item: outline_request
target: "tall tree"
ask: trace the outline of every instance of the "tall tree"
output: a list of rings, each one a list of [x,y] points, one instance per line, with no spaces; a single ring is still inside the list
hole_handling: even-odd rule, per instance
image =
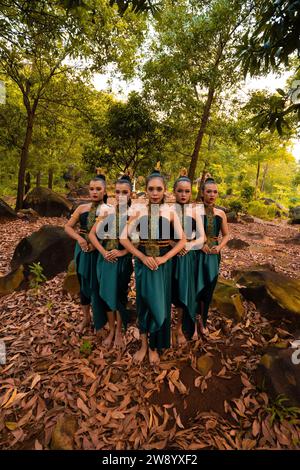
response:
[[[141,20],[136,20],[130,8],[121,17],[115,7],[111,7],[106,0],[96,0],[92,2],[93,8],[86,8],[86,4],[82,1],[79,8],[70,9],[68,1],[67,9],[61,0],[38,0],[34,2],[27,0],[17,0],[13,2],[1,2],[0,21],[0,71],[16,83],[21,93],[27,118],[25,134],[20,156],[16,209],[21,208],[23,203],[25,174],[37,110],[53,79],[59,75],[73,76],[92,66],[98,70],[111,61],[123,63],[128,73],[128,63],[133,62],[133,54],[141,37]]]
[[[94,119],[92,126],[92,136],[91,143],[87,145],[85,150],[84,159],[92,171],[97,166],[103,166],[115,173],[127,171],[130,167],[134,175],[137,170],[142,171],[147,171],[153,167],[156,161],[163,159],[162,153],[165,143],[165,138],[164,129],[153,115],[144,101],[138,93],[132,92],[129,96],[127,102],[112,102],[106,111],[106,115],[99,118]]]
[[[144,78],[146,90],[156,101],[158,107],[168,115],[175,108],[189,112],[191,123],[198,122],[198,127],[189,164],[189,178],[194,179],[199,153],[201,149],[213,104],[216,100],[221,98],[237,81],[240,75],[234,55],[233,46],[239,35],[239,30],[246,20],[252,7],[251,3],[234,0],[214,0],[210,2],[191,0],[180,0],[174,4],[172,1],[167,1],[164,9],[159,16],[155,24],[157,32],[151,45],[152,57],[146,64],[144,70]]]

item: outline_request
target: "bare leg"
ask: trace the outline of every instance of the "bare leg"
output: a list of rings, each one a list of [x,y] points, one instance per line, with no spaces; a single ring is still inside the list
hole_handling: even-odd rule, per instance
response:
[[[117,322],[115,334],[114,347],[117,349],[122,349],[124,346],[124,342],[122,332],[122,319],[120,314],[117,310],[116,314]]]
[[[182,329],[182,325],[183,309],[181,308],[177,308],[178,315],[177,332],[177,341],[179,346],[183,346],[187,344],[187,341],[184,334]]]
[[[149,361],[151,365],[158,365],[160,362],[160,358],[158,353],[157,350],[153,350],[149,347],[148,353],[149,355]]]
[[[209,334],[208,328],[204,326],[203,321],[201,316],[200,315],[199,322],[199,328],[202,335],[205,336]]]
[[[140,349],[135,353],[133,357],[133,361],[136,363],[141,363],[144,359],[147,352],[148,346],[148,342],[147,335],[145,334],[141,334],[141,338],[142,344]]]
[[[194,332],[192,338],[193,342],[194,341],[198,340],[198,332],[197,328],[198,320],[198,315],[197,315],[195,323],[195,327]]]
[[[111,311],[107,313],[109,326],[109,333],[105,340],[103,342],[103,346],[107,348],[109,348],[110,347],[114,337],[115,331],[115,312]]]
[[[90,309],[90,305],[81,305],[83,314],[83,319],[79,326],[79,330],[78,328],[79,333],[82,333],[86,327],[90,325],[91,323]]]
[[[192,339],[197,341],[198,337],[197,324],[199,327],[199,332],[204,336],[208,335],[208,330],[205,326],[204,328],[202,317],[203,313],[203,309],[204,305],[202,301],[200,304],[201,308],[201,314],[198,314],[196,318],[195,329],[195,331]]]

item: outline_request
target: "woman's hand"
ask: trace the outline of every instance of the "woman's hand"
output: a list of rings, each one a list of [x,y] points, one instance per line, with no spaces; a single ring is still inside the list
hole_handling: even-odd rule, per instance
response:
[[[211,248],[210,253],[211,254],[219,254],[221,250],[220,246],[219,245],[215,245]]]
[[[158,265],[156,259],[157,258],[147,256],[143,256],[141,259],[141,260],[145,266],[152,270],[156,270],[158,269]]]
[[[159,266],[166,263],[167,261],[167,259],[163,256],[158,256],[160,257],[156,257],[155,260],[158,266]]]
[[[117,261],[117,257],[115,252],[119,250],[109,250],[111,251],[106,251],[105,255],[104,256],[105,260],[109,262],[112,262],[113,263]]]
[[[205,243],[202,248],[202,251],[207,254],[210,254],[211,252],[209,246]]]
[[[187,251],[190,251],[185,248],[184,248],[177,254],[180,256],[184,256],[189,252]]]
[[[87,252],[89,251],[89,248],[88,243],[83,237],[79,237],[78,239],[78,243],[82,251]]]

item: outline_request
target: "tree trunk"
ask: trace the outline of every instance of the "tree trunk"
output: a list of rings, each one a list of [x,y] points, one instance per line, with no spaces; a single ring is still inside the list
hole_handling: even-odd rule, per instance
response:
[[[268,169],[268,164],[267,162],[264,168],[262,180],[260,190],[263,191],[264,191],[265,182]]]
[[[52,190],[53,186],[53,170],[51,167],[48,171],[48,188]]]
[[[25,175],[28,157],[29,149],[32,139],[33,125],[35,113],[36,106],[28,112],[27,117],[27,125],[25,137],[21,152],[20,161],[19,171],[18,176],[18,184],[16,206],[16,210],[22,209],[23,205],[24,193],[24,189]]]
[[[258,161],[257,166],[256,182],[255,187],[255,192],[254,196],[256,200],[257,197],[257,193],[259,180],[260,172],[260,161]]]
[[[31,177],[30,172],[27,172],[26,175],[25,182],[26,180],[25,187],[25,195],[30,191],[31,187]]]
[[[41,171],[38,171],[36,175],[36,187],[40,187],[41,185]]]
[[[202,186],[206,178],[207,172],[207,168],[208,162],[206,159],[205,162],[204,167],[202,171],[201,179],[202,180],[198,181],[197,189],[198,191],[197,193],[196,202],[201,202],[202,200],[202,193],[201,195]]]
[[[208,95],[205,104],[201,120],[201,123],[195,143],[194,149],[191,157],[191,161],[188,174],[189,178],[193,181],[194,180],[197,163],[200,149],[202,144],[203,138],[208,121],[210,113],[210,111],[214,96],[215,88],[213,85],[209,89]]]

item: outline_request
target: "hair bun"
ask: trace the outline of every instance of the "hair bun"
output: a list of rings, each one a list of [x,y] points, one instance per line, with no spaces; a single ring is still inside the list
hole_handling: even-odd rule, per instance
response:
[[[189,174],[188,173],[186,168],[182,168],[180,171],[179,176],[181,177],[185,177]]]
[[[207,177],[204,181],[204,183],[215,183],[214,177],[213,179],[210,175],[209,177]]]
[[[105,173],[104,169],[100,167],[96,167],[96,178],[101,179],[105,181],[106,180]]]
[[[104,174],[97,174],[96,177],[96,179],[100,179],[104,181],[106,181],[106,178]]]
[[[122,175],[119,179],[119,181],[125,180],[123,181],[130,182],[131,184],[131,179],[129,175],[127,174]]]

